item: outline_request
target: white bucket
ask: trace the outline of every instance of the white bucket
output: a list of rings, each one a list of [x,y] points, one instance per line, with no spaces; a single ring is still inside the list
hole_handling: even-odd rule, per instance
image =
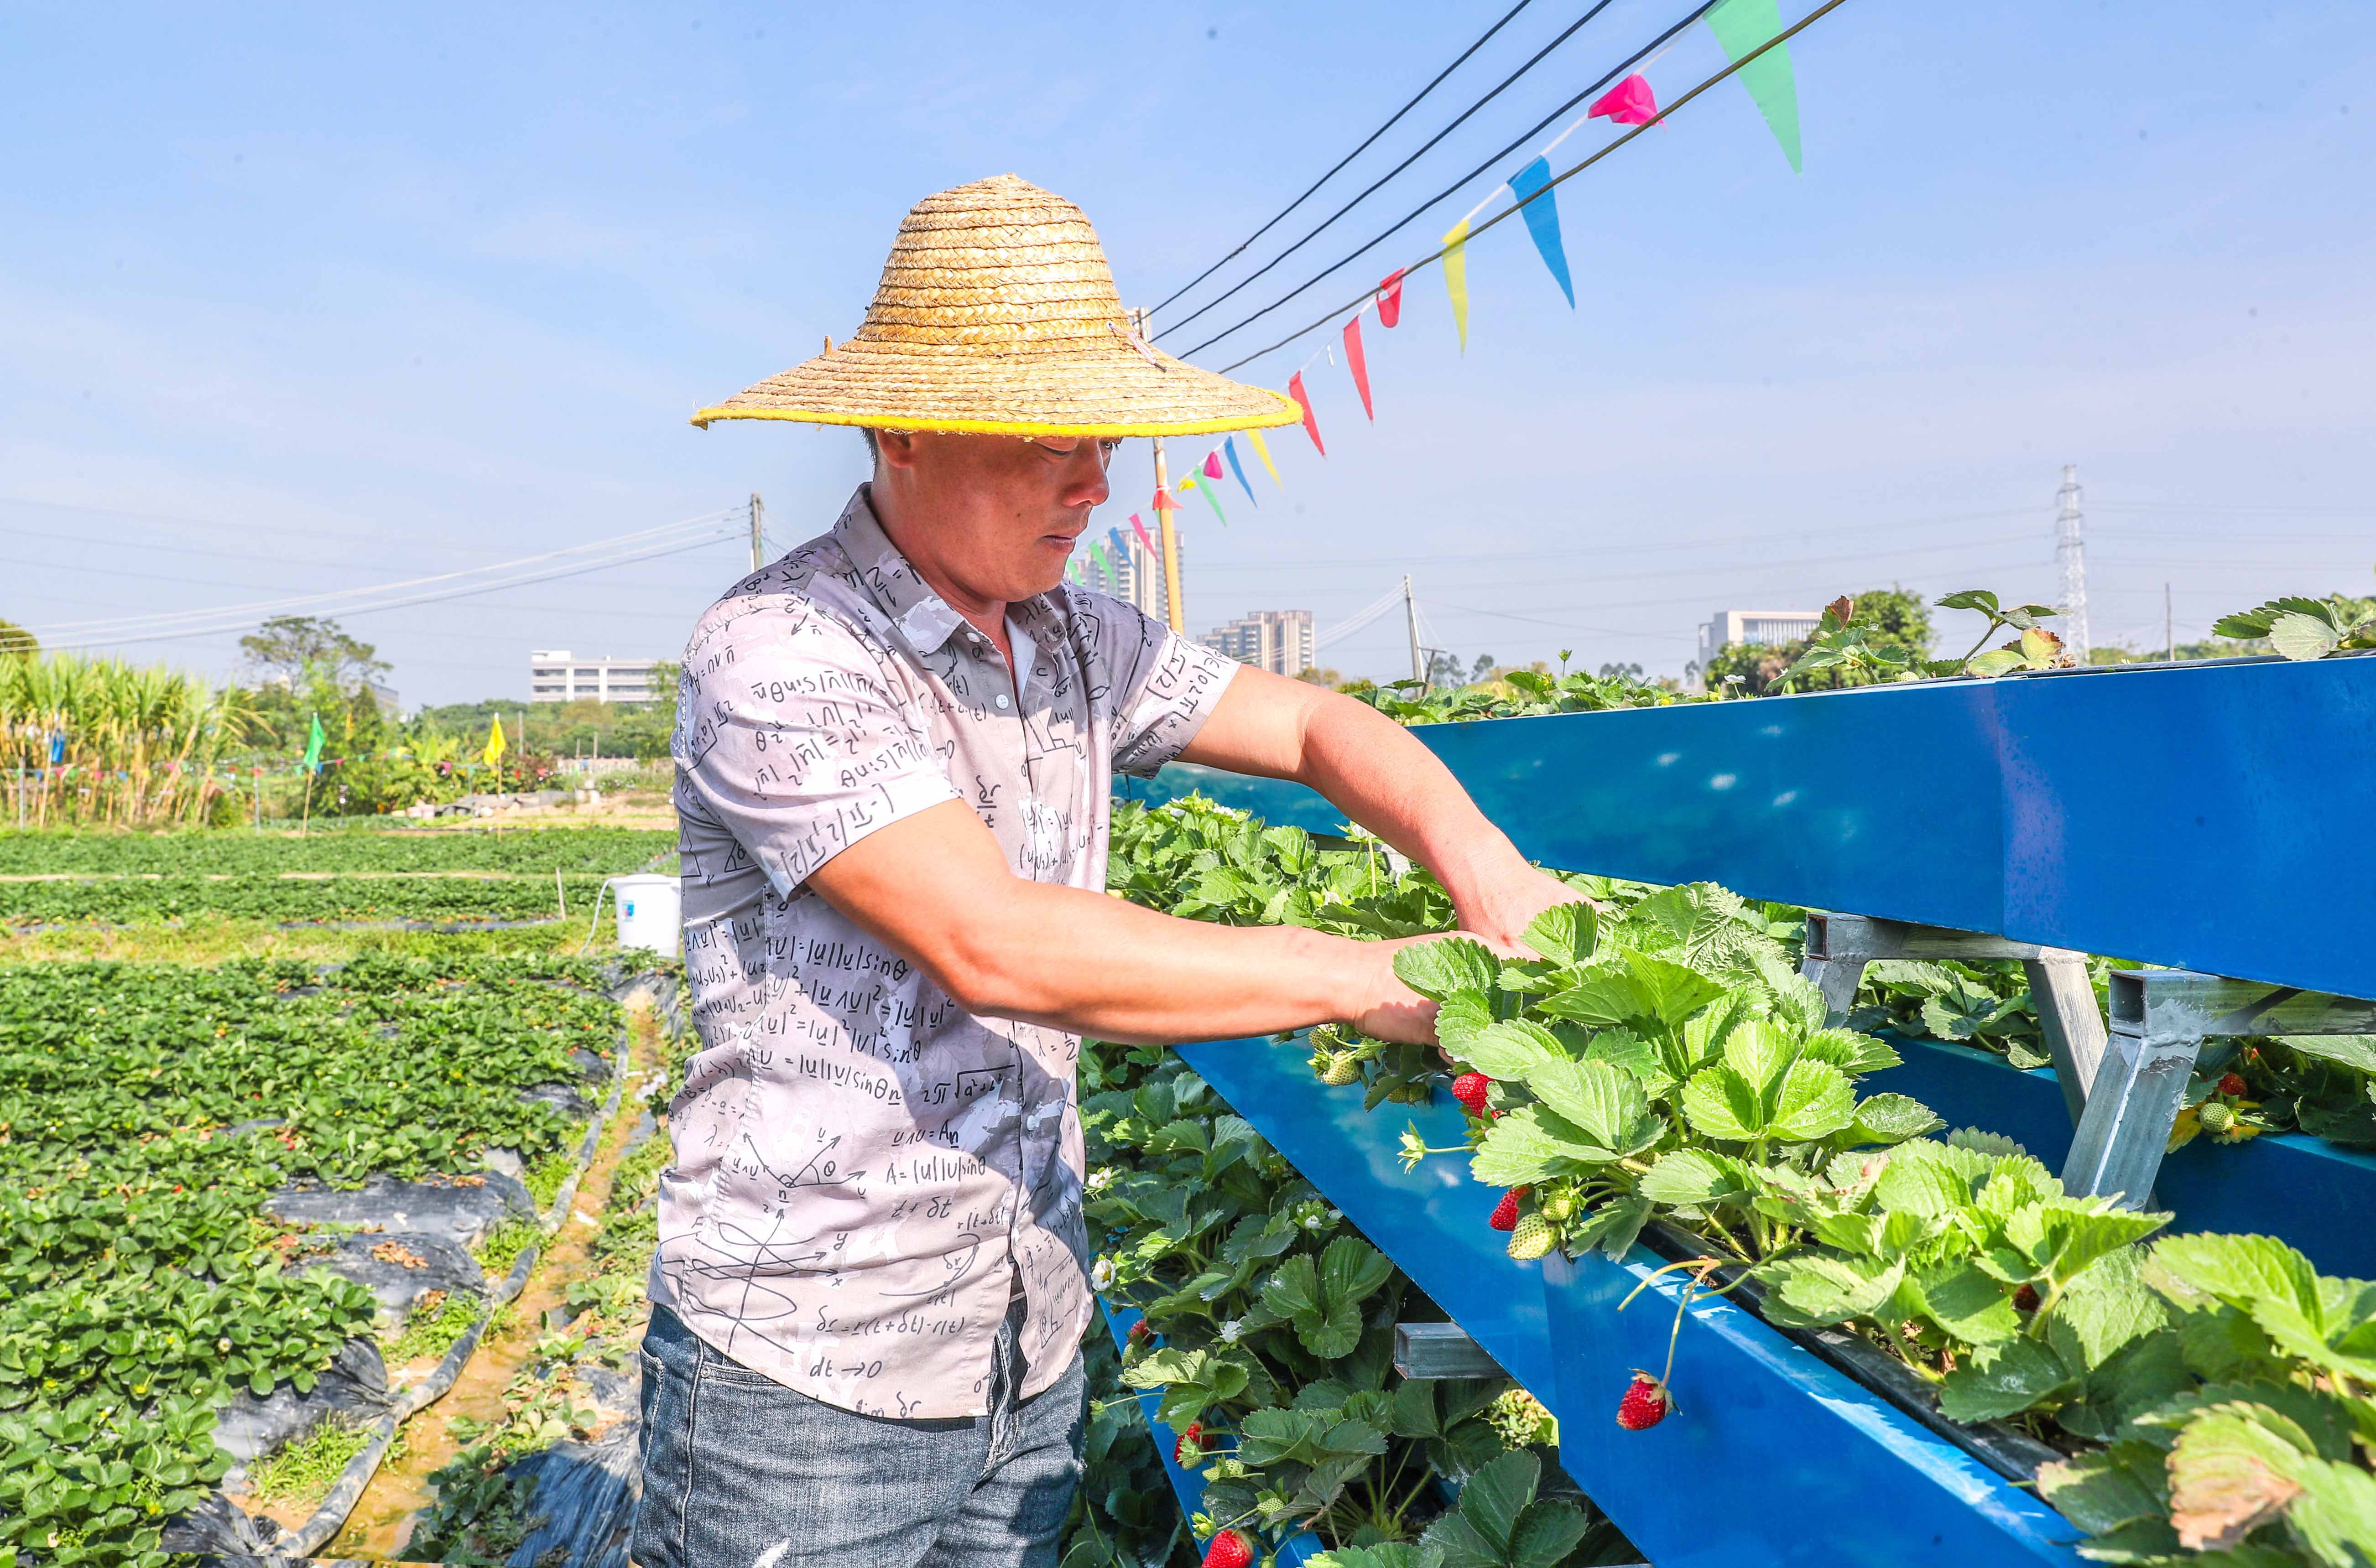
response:
[[[615,877],[610,880],[616,901],[617,939],[622,949],[646,949],[671,959],[679,956],[682,932],[682,896],[679,878],[652,873]]]

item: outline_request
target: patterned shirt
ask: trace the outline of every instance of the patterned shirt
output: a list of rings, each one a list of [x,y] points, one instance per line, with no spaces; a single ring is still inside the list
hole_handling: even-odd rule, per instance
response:
[[[1237,667],[1115,599],[1067,584],[1008,608],[1019,690],[997,648],[925,584],[880,527],[862,485],[833,529],[739,584],[699,620],[685,652],[674,752],[688,973],[700,1049],[670,1111],[675,1161],[662,1180],[650,1293],[707,1343],[749,1368],[838,1408],[909,1419],[985,1414],[994,1335],[1014,1294],[1026,1298],[1026,1397],[1063,1375],[1091,1312],[1081,1201],[1084,1157],[1075,1101],[1077,1037],[1052,1029],[970,1015],[896,951],[872,938],[807,886],[809,876],[857,839],[923,809],[962,799],[980,816],[1019,878],[1103,891],[1111,772],[1151,773],[1193,740]]]

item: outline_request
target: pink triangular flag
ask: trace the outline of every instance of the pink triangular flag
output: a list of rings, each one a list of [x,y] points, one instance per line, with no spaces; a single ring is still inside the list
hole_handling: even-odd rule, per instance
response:
[[[1291,375],[1288,389],[1290,395],[1302,410],[1302,425],[1324,458],[1325,452],[1317,426],[1315,415],[1305,387],[1302,374],[1300,371]]]
[[[1225,472],[1221,465],[1218,447],[1208,453],[1202,466],[1202,472],[1207,477],[1218,479],[1225,477]]]
[[[1376,295],[1379,317],[1383,326],[1390,329],[1397,325],[1405,272],[1397,270],[1381,282]]]
[[[1360,327],[1360,319],[1358,312],[1344,325],[1343,336],[1348,368],[1361,399],[1366,416],[1373,421],[1374,416]]]
[[[1590,106],[1587,117],[1610,117],[1614,124],[1637,125],[1651,122],[1658,112],[1653,90],[1645,77],[1638,73],[1628,77]]]
[[[1131,514],[1129,521],[1139,541],[1151,556],[1159,556],[1160,552],[1146,529],[1138,514]]]

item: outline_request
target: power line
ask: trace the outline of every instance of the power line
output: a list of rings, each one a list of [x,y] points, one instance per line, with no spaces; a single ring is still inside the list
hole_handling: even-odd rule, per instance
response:
[[[339,610],[340,617],[347,618],[478,595],[508,588],[558,580],[703,548],[718,541],[714,536],[665,546],[637,553],[534,573],[506,582],[472,585]],[[176,628],[128,633],[101,633],[76,639],[56,638],[47,632],[35,632],[45,644],[65,648],[86,648],[218,635],[244,630],[250,620],[235,620],[224,625],[206,628]]]
[[[1395,124],[1531,2],[1521,0],[1363,141],[1246,240],[1147,312],[1150,316],[1170,305],[1236,257],[1292,212]]]
[[[1461,238],[1464,243],[1518,213],[1533,201],[1546,199],[1560,185],[1630,143],[1646,130],[1667,122],[1675,112],[1705,91],[1786,42],[1846,2],[1842,0],[1828,0],[1806,18],[1685,92],[1646,123],[1633,127],[1593,154],[1551,179],[1527,198],[1479,224]],[[1396,225],[1290,293],[1181,356],[1186,358],[1274,310],[1367,252],[1456,189],[1456,184],[1417,209]],[[1231,371],[1333,322],[1346,312],[1364,304],[1373,289],[1272,344],[1223,367],[1221,373]],[[1527,133],[1528,137],[1621,71],[1625,70],[1711,8],[1716,0],[1710,0],[1627,62]],[[1451,247],[1443,245],[1401,269],[1406,275],[1440,260]],[[1471,179],[1521,144],[1516,144],[1471,173]]]
[[[1379,178],[1322,222],[1245,278],[1193,312],[1157,335],[1156,340],[1182,329],[1205,313],[1223,302],[1268,272],[1325,230],[1387,183],[1399,175],[1420,158],[1437,145],[1467,120],[1519,78],[1532,69],[1538,63],[1585,25],[1604,11],[1614,0],[1598,0],[1586,13],[1486,94],[1479,99],[1445,127],[1394,168]],[[1717,3],[1717,0],[1707,0],[1699,9],[1704,12]],[[1474,178],[1473,173],[1460,182],[1465,183],[1467,178]],[[1221,336],[1229,336],[1225,330]],[[1187,351],[1193,354],[1196,349]],[[1208,343],[1217,339],[1207,339]],[[1675,30],[1681,30],[1681,25]]]

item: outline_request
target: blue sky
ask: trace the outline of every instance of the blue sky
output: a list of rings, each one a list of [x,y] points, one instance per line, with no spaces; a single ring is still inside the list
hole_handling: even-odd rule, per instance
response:
[[[1272,215],[1506,8],[1489,5],[717,6],[11,7],[0,25],[0,615],[37,628],[425,578],[719,512],[760,491],[780,546],[823,529],[861,473],[855,436],[777,424],[691,429],[688,414],[856,327],[901,211],[926,191],[1010,170],[1075,198],[1099,225],[1127,301],[1159,300]],[[2376,122],[2376,11],[2363,5],[1847,4],[1795,43],[1806,170],[1795,176],[1736,85],[1729,83],[1559,192],[1578,301],[1571,311],[1514,221],[1470,247],[1470,344],[1459,352],[1439,276],[1415,277],[1402,326],[1369,336],[1376,423],[1326,358],[1308,371],[1330,454],[1279,433],[1285,486],[1222,527],[1185,511],[1192,631],[1253,607],[1311,607],[1326,630],[1412,572],[1433,640],[1461,654],[1681,667],[1696,624],[1721,606],[1802,606],[1886,582],[2052,598],[2051,498],[2065,461],[2086,485],[2096,638],[2156,642],[2168,582],[2181,638],[2272,593],[2374,589]],[[666,654],[748,555],[727,540],[577,578],[355,617],[410,701],[525,695],[528,648]],[[1680,0],[1617,0],[1530,76],[1237,304],[1372,236],[1684,13]],[[1585,9],[1538,0],[1350,171],[1381,171]],[[1479,179],[1277,318],[1297,325],[1426,250],[1507,168]],[[1340,669],[1391,677],[1406,659],[1391,620],[1327,650]],[[1703,28],[1650,68],[1666,100],[1722,64]],[[127,644],[126,653],[229,672],[236,633]],[[1144,442],[1118,459],[1113,525],[1146,500]],[[1281,384],[1320,336],[1241,372]],[[1562,148],[1561,165],[1608,139],[1597,122]]]

